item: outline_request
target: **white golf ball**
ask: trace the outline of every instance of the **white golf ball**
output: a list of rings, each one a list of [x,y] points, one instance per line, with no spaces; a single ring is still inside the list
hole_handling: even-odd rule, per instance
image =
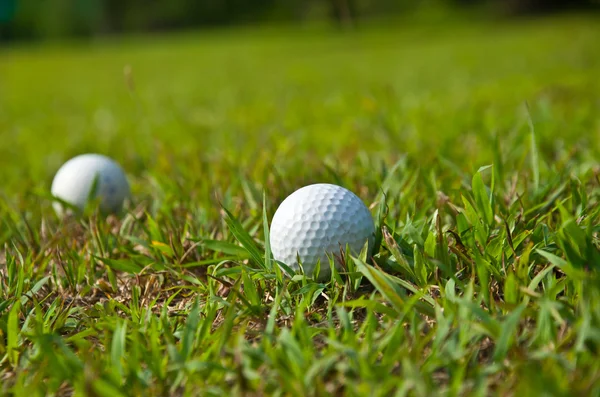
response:
[[[129,184],[121,167],[114,160],[99,154],[84,154],[75,157],[66,162],[58,171],[53,180],[51,190],[52,195],[76,207],[82,212],[85,208],[89,198],[98,199],[100,210],[105,213],[112,213],[120,211],[125,200],[130,194]],[[56,212],[61,216],[64,212],[63,205],[57,201],[52,204]],[[95,183],[94,193],[91,191]]]
[[[347,245],[355,256],[359,253],[367,241],[371,250],[374,240],[374,223],[371,214],[360,198],[347,189],[331,184],[314,184],[302,188],[294,192],[283,201],[274,215],[270,230],[270,244],[274,258],[286,264],[295,270],[299,270],[298,257],[307,276],[312,276],[316,265],[320,260],[320,271],[317,279],[327,279],[331,274],[328,256],[334,258],[337,269],[342,268],[339,260],[340,249],[345,252]]]

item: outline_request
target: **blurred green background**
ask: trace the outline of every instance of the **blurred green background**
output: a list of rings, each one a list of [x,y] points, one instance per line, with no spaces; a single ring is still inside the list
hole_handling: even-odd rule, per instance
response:
[[[411,15],[427,10],[428,14],[434,10],[462,8],[475,9],[485,14],[502,15],[514,15],[573,9],[592,9],[598,7],[598,0],[364,0],[171,0],[167,1],[145,0],[0,0],[0,38],[5,40],[50,38],[78,36],[93,36],[126,32],[142,32],[228,25],[243,23],[329,20],[339,24],[352,25],[373,17],[396,15]]]
[[[136,197],[148,199],[158,206],[185,195],[203,204],[216,220],[218,206],[207,197],[234,197],[246,189],[243,180],[256,180],[255,190],[276,186],[274,202],[304,182],[328,181],[363,186],[363,197],[377,194],[385,169],[404,157],[408,168],[421,169],[425,179],[447,174],[430,191],[433,200],[436,190],[459,191],[456,177],[467,177],[483,165],[495,163],[500,181],[527,170],[529,143],[527,102],[536,127],[543,174],[553,175],[557,167],[592,167],[600,151],[596,136],[599,128],[600,56],[598,49],[600,27],[593,2],[451,1],[406,2],[352,0],[291,2],[273,0],[252,2],[232,1],[103,1],[53,0],[2,2],[4,43],[0,52],[0,172],[5,198],[24,208],[50,203],[38,197],[46,195],[55,171],[70,157],[87,152],[101,152],[118,160],[130,175]],[[586,11],[562,12],[576,6]],[[160,30],[187,28],[173,33]]]

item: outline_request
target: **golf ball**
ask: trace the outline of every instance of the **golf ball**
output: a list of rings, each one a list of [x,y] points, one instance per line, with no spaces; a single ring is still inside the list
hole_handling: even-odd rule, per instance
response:
[[[334,258],[336,267],[340,270],[340,249],[345,252],[347,245],[353,254],[358,254],[368,240],[370,249],[374,244],[374,223],[371,214],[360,198],[347,189],[331,184],[314,184],[299,189],[286,198],[279,207],[273,217],[270,230],[270,244],[274,258],[286,264],[295,270],[299,270],[299,258],[306,276],[312,276],[316,265],[320,260],[320,271],[317,279],[325,279],[331,276],[329,257]]]
[[[76,207],[82,212],[85,208],[89,198],[97,199],[100,210],[104,213],[112,213],[120,211],[125,200],[130,194],[129,184],[123,171],[117,163],[108,157],[98,154],[84,154],[75,157],[66,162],[58,171],[53,180],[51,190],[52,195]],[[61,215],[65,212],[62,204],[57,201],[52,204],[56,212]]]

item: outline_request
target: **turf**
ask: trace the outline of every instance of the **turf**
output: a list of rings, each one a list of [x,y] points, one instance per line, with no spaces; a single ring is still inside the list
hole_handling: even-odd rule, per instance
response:
[[[317,28],[244,29],[71,44],[6,48],[0,52],[0,245],[0,394],[25,395],[393,395],[598,395],[600,391],[600,296],[599,209],[600,54],[597,50],[600,25],[596,17],[574,16],[484,24],[364,26],[353,33]],[[266,240],[269,222],[278,204],[295,189],[312,182],[334,182],[355,191],[371,209],[377,224],[377,243],[372,260],[363,255],[345,257],[345,268],[323,284],[299,275],[287,278],[272,260]],[[105,218],[92,210],[80,218],[62,221],[53,213],[49,187],[54,173],[65,160],[84,151],[109,154],[124,166],[132,183],[133,201],[124,215]]]

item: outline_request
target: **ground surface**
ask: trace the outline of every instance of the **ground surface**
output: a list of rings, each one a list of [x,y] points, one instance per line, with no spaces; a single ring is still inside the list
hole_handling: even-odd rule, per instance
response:
[[[368,28],[352,33],[311,30],[248,30],[102,42],[91,45],[23,47],[0,51],[0,380],[0,393],[108,396],[127,395],[223,395],[227,393],[300,395],[414,395],[451,394],[579,395],[600,393],[600,285],[598,277],[600,114],[600,22],[585,16],[486,25]],[[355,191],[370,207],[379,227],[376,255],[367,265],[359,258],[347,258],[346,274],[326,283],[313,283],[299,276],[290,280],[274,270],[265,242],[265,227],[281,200],[297,188],[312,182],[334,182]],[[105,219],[92,213],[82,219],[61,222],[52,211],[49,189],[53,174],[64,161],[81,152],[102,152],[121,162],[131,180],[134,202],[125,216]]]

